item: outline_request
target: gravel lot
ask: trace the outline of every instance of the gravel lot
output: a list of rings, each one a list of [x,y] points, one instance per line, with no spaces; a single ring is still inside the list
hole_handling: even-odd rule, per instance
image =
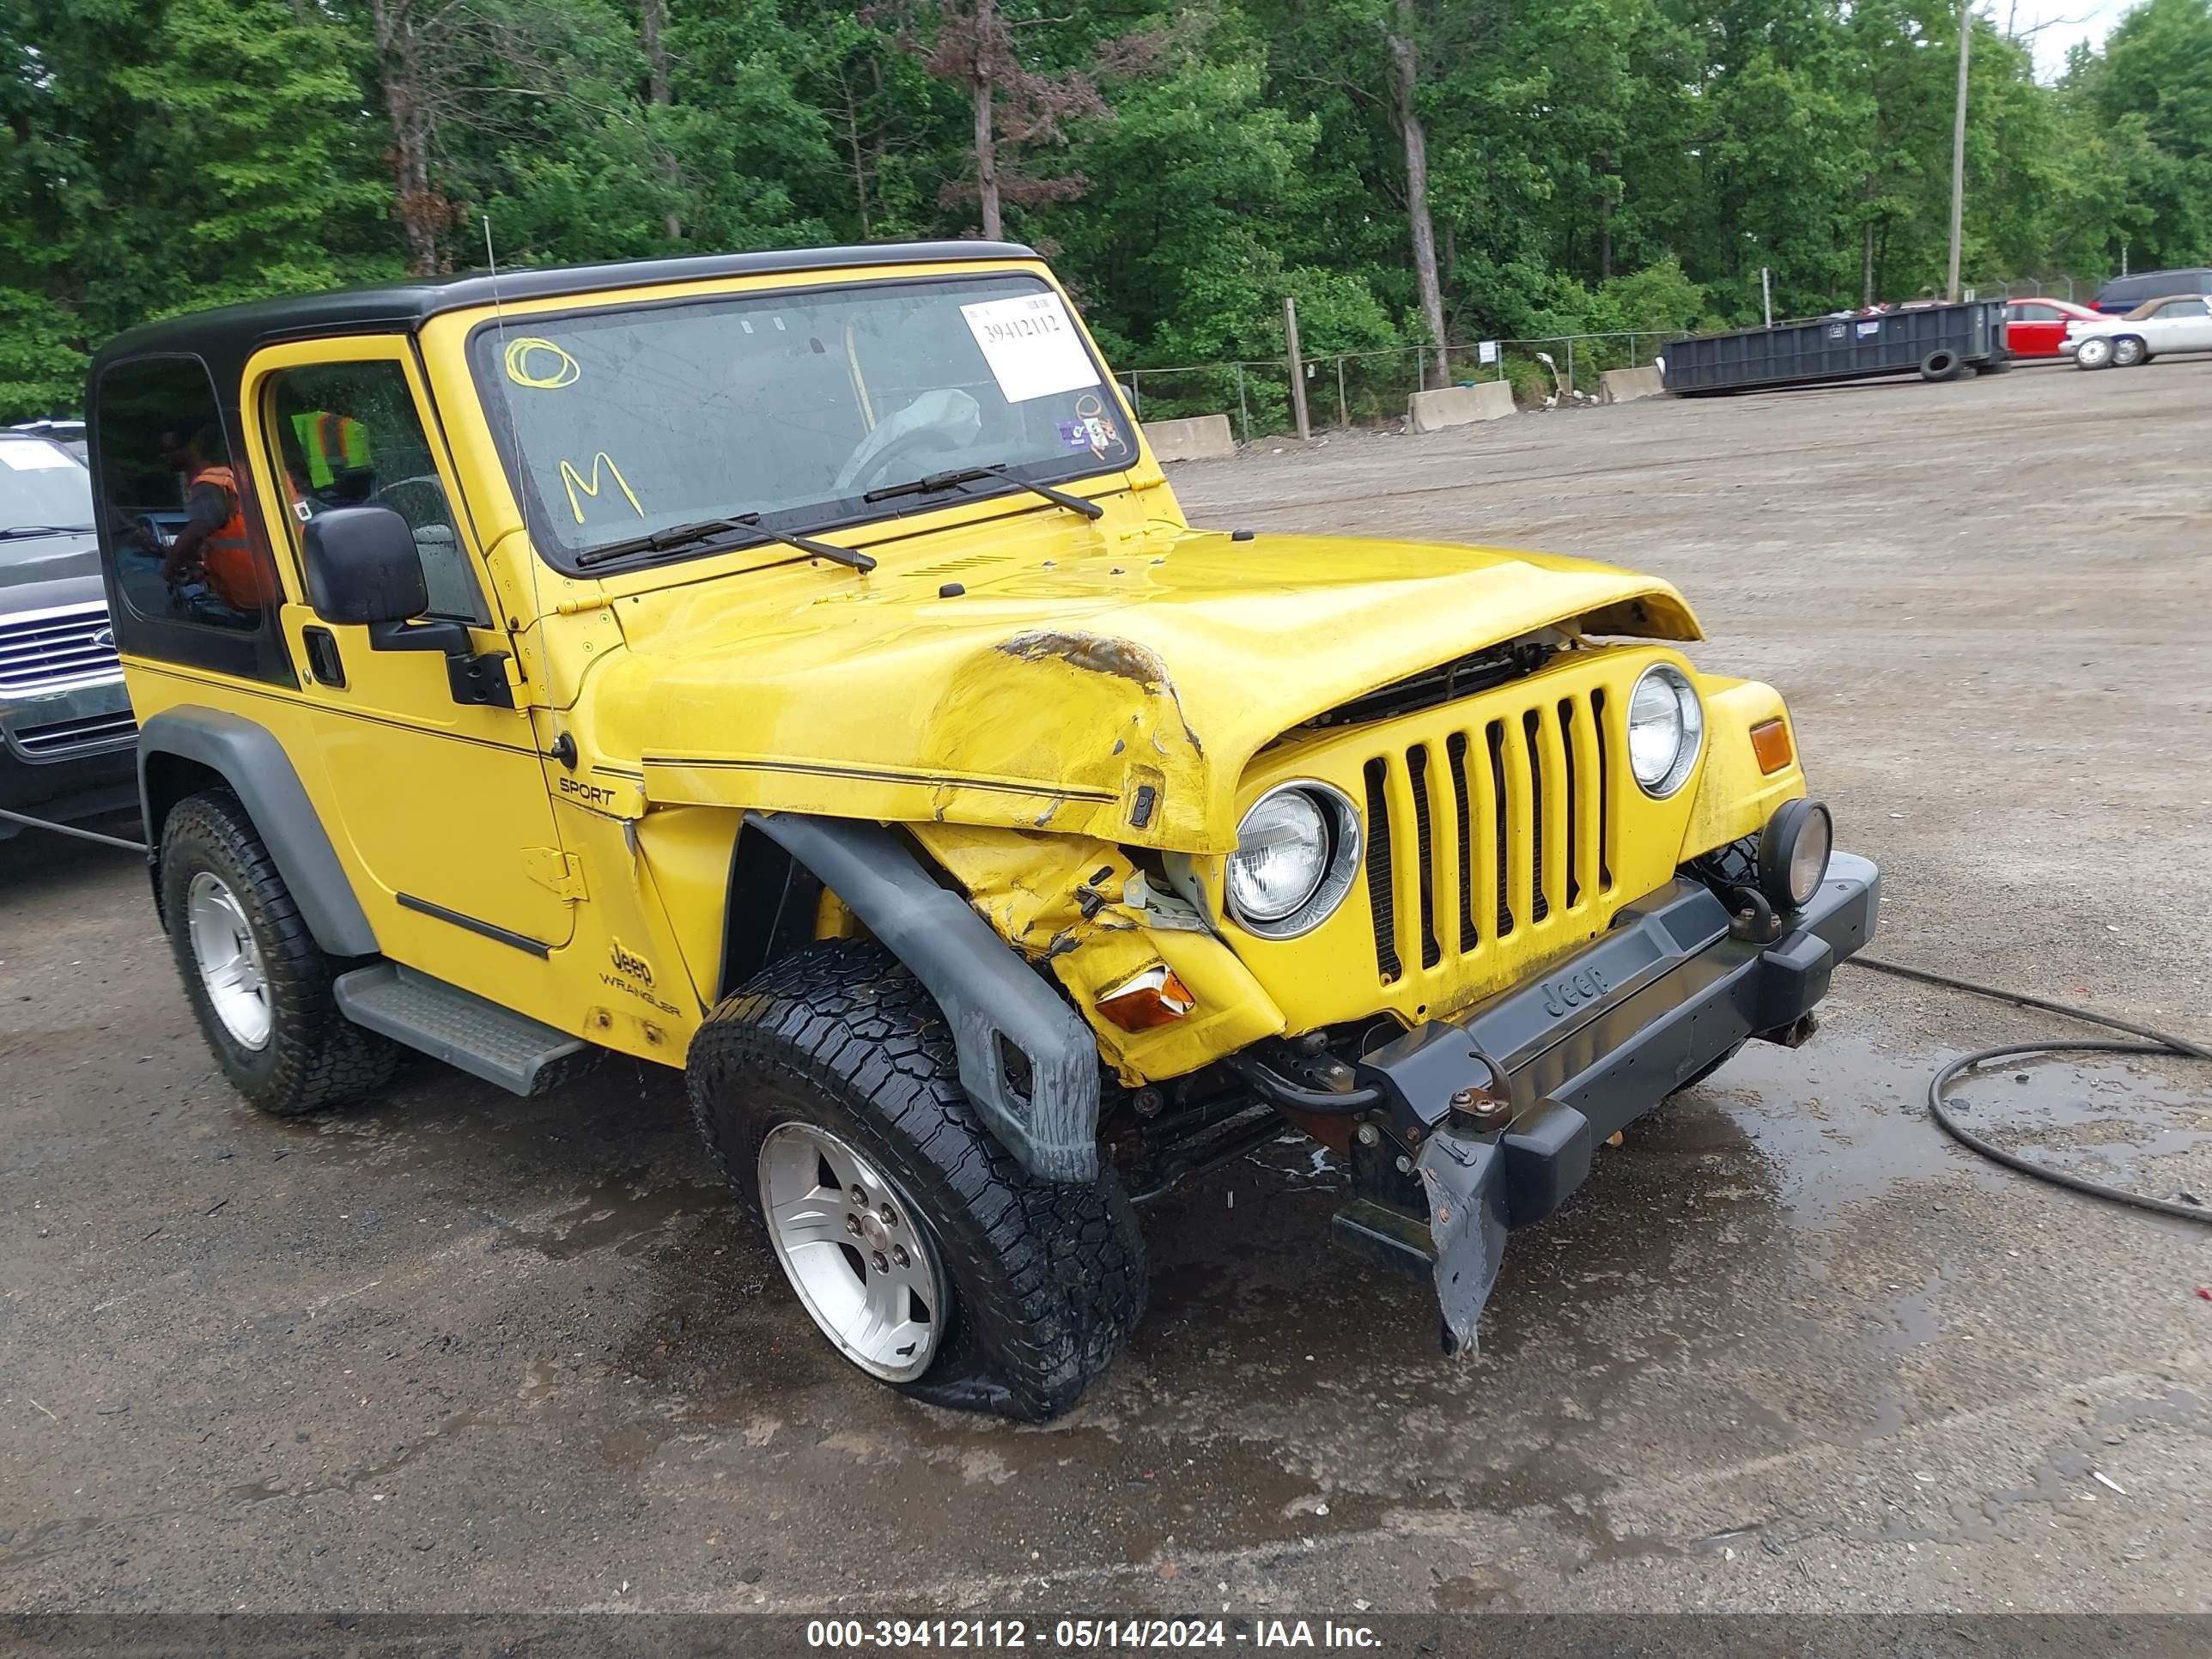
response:
[[[0,1610],[693,1608],[1165,1611],[1736,1608],[2212,1611],[2204,1494],[2212,1483],[2212,1233],[2097,1205],[1986,1166],[1936,1135],[1919,1110],[1926,1073],[1948,1052],[2052,1030],[1984,1004],[1843,969],[1824,1034],[1796,1054],[1759,1046],[1630,1136],[1565,1213],[1515,1242],[1476,1363],[1441,1361],[1426,1290],[1344,1261],[1324,1245],[1334,1176],[1298,1146],[1219,1174],[1151,1212],[1155,1310],[1128,1355],[1073,1416],[1031,1431],[914,1407],[857,1378],[826,1352],[714,1185],[671,1078],[617,1067],[528,1103],[423,1063],[372,1109],[276,1124],[236,1107],[192,1030],[134,859],[29,837],[0,855]],[[1693,655],[1782,686],[1843,842],[1886,866],[1885,954],[2198,1032],[2212,1031],[2211,617],[2212,365],[2183,360],[2094,376],[2069,370],[1531,416],[1427,438],[1356,436],[1177,469],[1176,489],[1205,521],[1527,544],[1652,568],[1689,593],[1711,637]],[[2212,1079],[2180,1066],[2051,1062],[1973,1084],[1966,1097],[2026,1143],[2157,1192],[2212,1192]]]

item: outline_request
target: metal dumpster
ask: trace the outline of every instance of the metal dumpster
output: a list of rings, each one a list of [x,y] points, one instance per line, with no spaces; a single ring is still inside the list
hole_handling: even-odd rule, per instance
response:
[[[1663,385],[1669,392],[1693,395],[1915,373],[1929,380],[1950,380],[1966,366],[1986,371],[2008,362],[2003,305],[1999,300],[1914,307],[1867,316],[1829,317],[1764,328],[1680,338],[1663,347]]]

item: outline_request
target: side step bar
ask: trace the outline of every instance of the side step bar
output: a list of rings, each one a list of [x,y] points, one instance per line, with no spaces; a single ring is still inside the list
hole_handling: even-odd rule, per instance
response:
[[[586,1049],[585,1042],[459,988],[392,963],[379,963],[346,973],[335,981],[335,995],[341,1011],[354,1022],[525,1097],[553,1087],[570,1072],[567,1062]]]

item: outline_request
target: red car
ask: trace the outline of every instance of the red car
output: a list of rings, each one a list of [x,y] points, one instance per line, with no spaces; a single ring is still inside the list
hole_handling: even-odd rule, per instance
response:
[[[2013,356],[2026,358],[2060,356],[2071,325],[2103,321],[2102,315],[2092,307],[2054,297],[2028,297],[2008,300],[2006,304],[2008,346]]]

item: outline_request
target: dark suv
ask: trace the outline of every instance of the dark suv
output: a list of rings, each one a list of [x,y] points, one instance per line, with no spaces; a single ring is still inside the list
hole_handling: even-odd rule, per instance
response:
[[[62,444],[43,436],[0,429],[0,811],[61,821],[81,820],[136,805],[135,724],[109,619],[98,562],[89,476],[82,461]],[[0,817],[0,842],[18,834],[21,823]]]
[[[2189,295],[2212,295],[2212,267],[2197,267],[2130,274],[2108,282],[2100,289],[2094,302],[2095,310],[2109,314],[2124,316],[2148,300]]]

